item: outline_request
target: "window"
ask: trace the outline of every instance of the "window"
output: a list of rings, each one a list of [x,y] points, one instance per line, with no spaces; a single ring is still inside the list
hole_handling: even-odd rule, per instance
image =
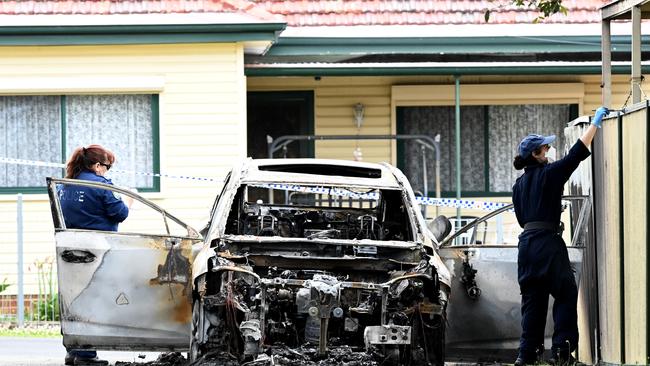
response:
[[[560,158],[565,144],[563,131],[568,122],[577,116],[575,105],[566,104],[550,105],[527,105],[515,105],[465,106],[460,108],[461,124],[461,186],[463,196],[511,195],[511,186],[521,171],[516,171],[512,166],[518,142],[529,133],[554,134],[558,137],[555,144]],[[456,184],[455,108],[451,106],[430,106],[425,107],[397,107],[397,133],[402,134],[425,134],[433,137],[437,134],[441,134],[440,153],[440,182],[443,195],[450,196],[455,194]],[[398,165],[409,179],[415,191],[423,192],[423,152],[418,144],[398,142]],[[424,150],[427,172],[428,195],[433,195],[435,190],[435,167],[434,154],[428,150]]]
[[[95,143],[103,145],[115,153],[117,160],[115,167],[108,175],[117,185],[135,187],[143,191],[159,191],[159,178],[133,173],[119,173],[114,170],[126,170],[136,172],[159,173],[158,128],[158,95],[70,95],[65,96],[0,96],[0,138],[3,142],[0,146],[0,156],[19,159],[60,163],[64,163],[75,148]],[[0,164],[0,192],[44,192],[45,176],[61,177],[65,174],[64,169],[23,165]]]

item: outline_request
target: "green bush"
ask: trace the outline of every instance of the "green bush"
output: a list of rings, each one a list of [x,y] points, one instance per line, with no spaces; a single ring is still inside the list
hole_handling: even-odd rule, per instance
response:
[[[32,303],[32,319],[39,321],[59,321],[59,304],[57,290],[54,280],[53,275],[54,262],[52,257],[47,257],[44,261],[37,260],[33,263],[37,272],[38,284],[38,294],[37,301]]]
[[[33,320],[42,321],[59,321],[59,309],[58,294],[51,295],[43,296],[35,303],[33,303],[33,307],[34,307],[32,316]]]
[[[5,278],[1,284],[0,282],[0,293],[1,293],[7,289],[10,285],[7,281],[7,278]]]

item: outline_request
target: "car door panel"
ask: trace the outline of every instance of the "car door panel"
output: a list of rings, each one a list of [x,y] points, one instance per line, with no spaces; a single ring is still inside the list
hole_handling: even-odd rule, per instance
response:
[[[191,323],[191,272],[192,246],[200,241],[200,237],[190,237],[195,231],[188,229],[188,238],[163,234],[159,235],[74,229],[58,227],[55,232],[61,323],[64,346],[72,348],[119,349],[132,350],[183,350],[188,348]],[[54,217],[61,217],[57,211],[60,204],[51,204]],[[51,189],[56,184],[61,180],[52,180]],[[176,219],[162,211],[164,217]],[[138,200],[147,201],[141,197],[135,195]],[[148,206],[156,206],[149,201]]]
[[[452,273],[452,286],[450,304],[448,311],[447,354],[457,359],[471,360],[512,361],[516,355],[521,333],[521,297],[517,280],[517,264],[518,248],[510,246],[496,246],[470,247],[465,246],[440,248],[440,253],[443,260]],[[468,254],[470,257],[469,262],[476,271],[476,284],[481,291],[480,296],[473,300],[467,293],[467,288],[462,282],[464,263]],[[579,283],[580,270],[582,259],[582,248],[568,247],[569,258],[576,271],[576,283]],[[553,329],[552,314],[551,310],[553,301],[551,296],[547,318],[545,334],[546,339],[545,344],[549,344]]]
[[[472,222],[444,241],[439,249],[440,255],[452,274],[452,287],[448,310],[447,353],[450,359],[468,361],[505,361],[510,362],[516,358],[521,332],[521,297],[517,277],[517,261],[518,255],[517,240],[518,230],[509,230],[517,225],[510,207],[505,207]],[[567,203],[571,203],[571,209],[579,207],[579,210],[565,210],[564,223],[566,228],[573,228],[573,232],[565,230],[563,237],[568,244],[567,249],[577,285],[580,281],[584,245],[581,241],[585,235],[580,235],[591,207],[589,199],[584,197],[565,197]],[[550,348],[553,330],[552,311],[553,298],[550,296],[545,332],[545,348]],[[468,233],[472,233],[469,245],[453,245],[461,242],[455,238]],[[492,229],[487,241],[483,239],[488,228]],[[506,213],[513,217],[504,217]]]

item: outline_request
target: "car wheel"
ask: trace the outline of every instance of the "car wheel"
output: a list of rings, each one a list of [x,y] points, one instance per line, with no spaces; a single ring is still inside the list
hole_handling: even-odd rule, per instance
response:
[[[429,355],[429,362],[434,365],[439,366],[444,366],[445,362],[446,326],[446,318],[444,313],[436,317],[433,322],[431,326],[433,327],[429,329],[433,340],[432,351]]]
[[[418,342],[419,347],[414,347],[410,348],[410,361],[405,362],[413,366],[415,365],[444,366],[445,362],[445,342],[446,320],[444,314],[437,315],[432,319],[421,319],[413,324],[413,332],[418,335]]]
[[[191,329],[190,348],[189,357],[191,362],[194,362],[203,356],[204,352],[202,346],[200,342],[200,332],[202,332],[202,328],[205,320],[204,314],[203,307],[199,299],[194,299],[192,309],[192,322]]]

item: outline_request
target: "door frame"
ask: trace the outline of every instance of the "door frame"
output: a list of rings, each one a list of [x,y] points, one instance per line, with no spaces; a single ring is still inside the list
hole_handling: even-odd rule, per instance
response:
[[[247,108],[250,101],[265,103],[276,103],[281,104],[290,101],[300,101],[306,106],[304,118],[307,122],[306,125],[300,124],[299,135],[313,135],[315,127],[315,115],[314,90],[288,90],[286,91],[247,91]],[[315,158],[315,147],[313,141],[305,147],[300,146],[300,152],[302,156]],[[248,127],[248,116],[247,118],[247,129]],[[280,136],[272,136],[276,138]]]

